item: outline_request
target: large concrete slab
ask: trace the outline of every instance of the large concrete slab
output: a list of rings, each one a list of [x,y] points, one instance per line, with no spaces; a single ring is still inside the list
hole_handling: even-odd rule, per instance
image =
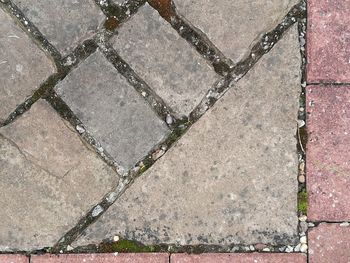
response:
[[[43,35],[64,55],[66,55],[72,51],[77,45],[87,38],[92,37],[94,33],[105,18],[102,12],[94,2],[94,0],[21,0],[14,0],[13,2],[22,10],[29,20],[35,24]]]
[[[179,35],[152,7],[147,4],[139,9],[138,13],[134,16],[118,30],[118,34],[113,40],[113,45],[124,60],[129,63],[132,67],[171,108],[179,115],[188,115],[201,100],[214,83],[216,79],[216,75],[203,58],[183,39]]]
[[[146,102],[117,70],[106,60],[102,54],[98,51],[92,55],[55,87],[57,92],[85,125],[89,131],[115,159],[123,168],[131,168],[135,163],[143,158],[151,149],[154,146],[162,140],[168,132],[168,129],[164,122],[160,119]]]
[[[350,86],[308,86],[306,95],[307,101],[307,116],[308,132],[306,178],[307,178],[308,200],[308,219],[314,221],[337,221],[350,220],[350,194],[349,190],[350,186],[350,166],[349,162],[350,154],[349,150],[350,142],[349,130],[350,130]]]
[[[227,56],[231,58],[234,62],[238,62],[250,51],[250,47],[263,33],[267,32],[276,27],[292,6],[298,2],[298,0],[234,0],[218,0],[214,1],[210,0],[173,0],[179,13],[183,15],[195,26],[205,33],[214,44]]]
[[[60,118],[50,106],[45,101],[37,101],[32,108],[13,123],[0,129],[0,205],[1,209],[0,232],[0,250],[6,250],[17,249],[22,251],[36,249],[51,246],[72,227],[77,223],[79,219],[117,183],[117,174],[110,168],[92,151],[85,146],[71,126]]]
[[[26,98],[33,94],[35,90],[39,88],[40,83],[44,81],[50,74],[54,73],[55,68],[50,60],[46,56],[15,23],[10,16],[0,9],[0,52],[1,56],[0,61],[0,119],[0,123],[8,117],[16,108],[20,104],[24,102]]]
[[[247,75],[237,86],[232,87],[222,99],[205,115],[153,166],[139,178],[135,182],[98,221],[86,230],[84,234],[74,245],[83,245],[100,242],[106,238],[111,238],[115,235],[149,244],[159,243],[196,244],[216,244],[225,245],[233,243],[248,244],[258,243],[281,244],[292,244],[296,242],[297,234],[297,173],[298,167],[295,136],[300,86],[300,58],[297,29],[295,25],[274,48]]]

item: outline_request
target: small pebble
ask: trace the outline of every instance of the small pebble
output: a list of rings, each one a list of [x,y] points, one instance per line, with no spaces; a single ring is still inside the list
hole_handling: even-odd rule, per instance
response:
[[[299,252],[300,250],[301,244],[299,244],[294,248],[294,252]]]
[[[306,179],[304,175],[300,175],[299,177],[298,175],[298,179],[299,183],[305,183]]]
[[[114,236],[113,239],[114,242],[118,242],[119,240],[119,236]]]
[[[255,250],[255,247],[252,245],[250,245],[250,250],[253,251]]]
[[[307,220],[307,216],[306,215],[302,215],[299,217],[299,221],[304,222]]]
[[[173,119],[171,115],[169,114],[167,114],[166,118],[166,122],[169,126],[170,125],[173,123]]]
[[[77,124],[76,129],[80,134],[81,134],[85,132],[85,130],[82,126],[78,125]]]
[[[350,223],[348,222],[344,222],[339,225],[342,227],[349,227],[350,225]]]
[[[66,249],[68,251],[72,251],[74,248],[72,246],[68,245]]]
[[[261,251],[268,252],[270,252],[270,249],[269,248],[265,248]]]
[[[293,252],[293,247],[291,246],[287,246],[287,249],[286,247],[285,252],[289,253]]]
[[[308,246],[306,244],[302,244],[300,248],[300,252],[305,253],[307,252]]]
[[[307,239],[306,236],[302,236],[300,239],[300,243],[302,244],[306,244],[307,243]]]
[[[310,222],[309,224],[308,222],[308,227],[314,227],[315,225],[315,224]]]

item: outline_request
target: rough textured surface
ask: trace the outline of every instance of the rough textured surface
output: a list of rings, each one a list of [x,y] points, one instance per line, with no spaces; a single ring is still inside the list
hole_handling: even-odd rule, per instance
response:
[[[236,87],[232,87],[222,99],[204,116],[153,166],[137,180],[97,222],[90,227],[77,243],[79,245],[97,242],[118,235],[128,239],[134,239],[147,244],[158,243],[199,244],[262,243],[280,244],[296,242],[297,226],[296,200],[297,194],[297,161],[295,132],[300,88],[299,63],[300,58],[296,27],[293,27],[268,55],[266,55]]]
[[[75,263],[89,262],[94,263],[169,263],[169,255],[165,253],[146,253],[148,254],[140,253],[136,254],[132,253],[126,254],[81,254],[61,255],[55,256],[57,255],[47,255],[39,256],[33,255],[31,258],[31,263],[68,263],[66,262]]]
[[[341,226],[338,224],[329,224],[321,223],[319,226],[309,230],[308,236],[309,244],[309,263],[326,263],[333,262],[346,263],[350,262],[350,226]]]
[[[45,101],[37,101],[30,110],[13,123],[0,129],[0,204],[1,210],[0,233],[0,250],[16,249],[23,250],[39,249],[43,247],[51,246],[67,231],[76,224],[79,218],[85,214],[88,209],[103,197],[117,182],[117,175],[97,157],[95,153],[88,149],[81,141],[78,136],[69,125],[62,120]]]
[[[15,110],[17,105],[21,103],[34,92],[45,79],[55,70],[53,65],[47,57],[14,22],[11,17],[6,14],[0,8],[0,52],[1,56],[0,61],[0,105],[0,123],[7,118],[9,114]]]
[[[14,0],[13,2],[21,9],[31,22],[33,22],[45,36],[62,54],[67,55],[79,43],[92,36],[92,35],[105,18],[102,12],[95,4],[93,0],[21,0]]]
[[[307,184],[309,197],[308,216],[310,220],[317,220],[333,221],[350,220],[350,177],[349,173],[350,169],[350,165],[349,161],[350,155],[349,149],[350,141],[350,86],[329,86],[325,87],[317,86],[308,86],[307,91],[307,113],[308,133],[307,156]]]
[[[307,259],[306,255],[300,254],[295,254],[263,253],[252,253],[237,254],[239,253],[233,254],[219,254],[214,254],[189,255],[185,254],[171,254],[171,263],[232,263],[278,263],[282,262],[299,263],[306,263]]]
[[[214,71],[210,69],[205,60],[183,39],[178,34],[153,8],[147,4],[138,11],[134,17],[120,28],[119,33],[114,39],[114,47],[118,52],[132,67],[156,92],[177,113],[181,115],[188,115],[204,96],[207,90],[214,84],[216,77]]]
[[[307,42],[307,81],[312,83],[319,82],[335,82],[350,83],[350,9],[350,0],[308,0],[308,19]]]
[[[116,4],[121,5],[125,2],[127,1],[125,0],[111,0]]]
[[[298,0],[255,0],[251,1],[241,0],[219,0],[215,1],[209,0],[173,0],[180,14],[184,15],[191,23],[205,33],[209,38],[225,55],[229,57],[235,62],[241,60],[250,50],[249,46],[251,46],[259,36],[275,27],[287,13],[292,6],[298,2]]]
[[[161,141],[168,132],[166,125],[161,121],[148,105],[127,81],[103,56],[100,52],[96,52],[85,61],[66,78],[56,86],[56,91],[65,101],[78,117],[87,127],[90,132],[99,140],[101,144],[116,160],[119,164],[125,168],[129,168],[144,157],[152,147]]]
[[[29,263],[29,258],[23,255],[15,255],[3,254],[5,255],[0,255],[0,263]]]

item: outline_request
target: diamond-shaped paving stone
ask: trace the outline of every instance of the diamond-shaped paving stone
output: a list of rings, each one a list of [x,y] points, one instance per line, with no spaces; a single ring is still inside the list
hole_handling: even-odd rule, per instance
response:
[[[315,228],[309,229],[308,233],[309,249],[309,263],[329,263],[333,262],[342,263],[350,263],[350,226],[348,223],[336,224],[330,224],[322,223]]]
[[[43,35],[64,55],[66,55],[70,52],[82,41],[92,36],[104,19],[105,18],[102,12],[92,0],[14,0],[13,2],[22,10],[29,20],[35,24]]]
[[[308,86],[307,91],[307,116],[308,132],[307,155],[307,185],[309,197],[308,216],[309,220],[322,221],[333,221],[350,220],[350,194],[349,190],[350,186],[350,166],[349,162],[350,154],[349,148],[350,144],[350,86]]]
[[[140,8],[135,16],[121,27],[117,36],[113,39],[114,47],[125,61],[126,60],[131,66],[156,92],[177,113],[181,115],[188,115],[201,100],[204,96],[207,90],[209,90],[215,81],[216,75],[207,64],[205,60],[183,39],[178,34],[152,7],[147,4]]]
[[[337,82],[350,83],[350,0],[339,0],[335,1],[325,0],[308,0],[308,19],[307,42],[307,81],[312,83],[321,82]]]
[[[4,13],[4,11],[0,9],[0,88],[0,123],[7,118],[10,113],[14,111],[19,104],[25,101],[26,98],[33,94],[34,91],[39,88],[40,83],[44,81],[55,69],[52,63],[46,56],[14,22],[10,16]]]
[[[180,14],[184,15],[191,23],[205,33],[209,38],[225,55],[229,57],[235,62],[241,60],[250,50],[249,46],[258,39],[260,35],[273,29],[282,19],[293,5],[299,2],[296,0],[234,0],[236,1],[228,0],[173,0]]]
[[[38,249],[52,245],[71,228],[77,223],[79,219],[117,183],[117,174],[110,168],[92,151],[85,146],[71,126],[59,117],[51,107],[44,101],[37,101],[32,108],[13,123],[0,129],[0,205],[1,209],[0,232],[0,250],[7,250],[12,249],[27,250]]]
[[[146,102],[117,70],[106,60],[102,54],[98,51],[91,56],[60,83],[56,87],[57,92],[85,125],[92,134],[101,144],[116,160],[122,167],[129,168],[144,157],[151,149],[154,146],[162,140],[168,132],[166,125],[157,116]]]
[[[300,86],[300,56],[297,29],[295,25],[284,37],[247,75],[237,86],[233,86],[221,100],[205,115],[153,166],[138,178],[135,182],[98,221],[89,228],[76,244],[78,245],[101,242],[104,238],[111,238],[115,235],[145,243],[216,244],[226,245],[232,243],[251,244],[255,243],[290,244],[296,242],[297,232],[297,159],[295,134]]]

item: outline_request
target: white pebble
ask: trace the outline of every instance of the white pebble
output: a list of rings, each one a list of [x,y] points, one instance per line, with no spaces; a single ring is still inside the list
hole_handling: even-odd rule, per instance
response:
[[[166,118],[166,122],[169,126],[170,125],[173,123],[173,119],[171,115],[169,114],[167,114]]]
[[[85,132],[85,130],[82,126],[78,125],[77,124],[76,129],[80,134],[81,134]]]
[[[339,225],[342,227],[349,227],[350,225],[350,223],[348,222],[344,222]]]
[[[302,236],[300,239],[300,243],[302,244],[306,244],[307,243],[307,239],[306,236]]]
[[[66,249],[68,251],[72,251],[74,248],[72,246],[68,245]]]
[[[92,214],[92,216],[95,217],[102,213],[104,209],[99,205],[98,205],[93,209]]]
[[[114,242],[118,242],[119,240],[119,236],[114,236],[113,239]]]
[[[302,244],[300,248],[300,252],[305,253],[307,252],[308,246],[306,244]]]
[[[293,252],[293,247],[291,246],[287,246],[286,250],[284,251],[288,253],[289,253]]]

